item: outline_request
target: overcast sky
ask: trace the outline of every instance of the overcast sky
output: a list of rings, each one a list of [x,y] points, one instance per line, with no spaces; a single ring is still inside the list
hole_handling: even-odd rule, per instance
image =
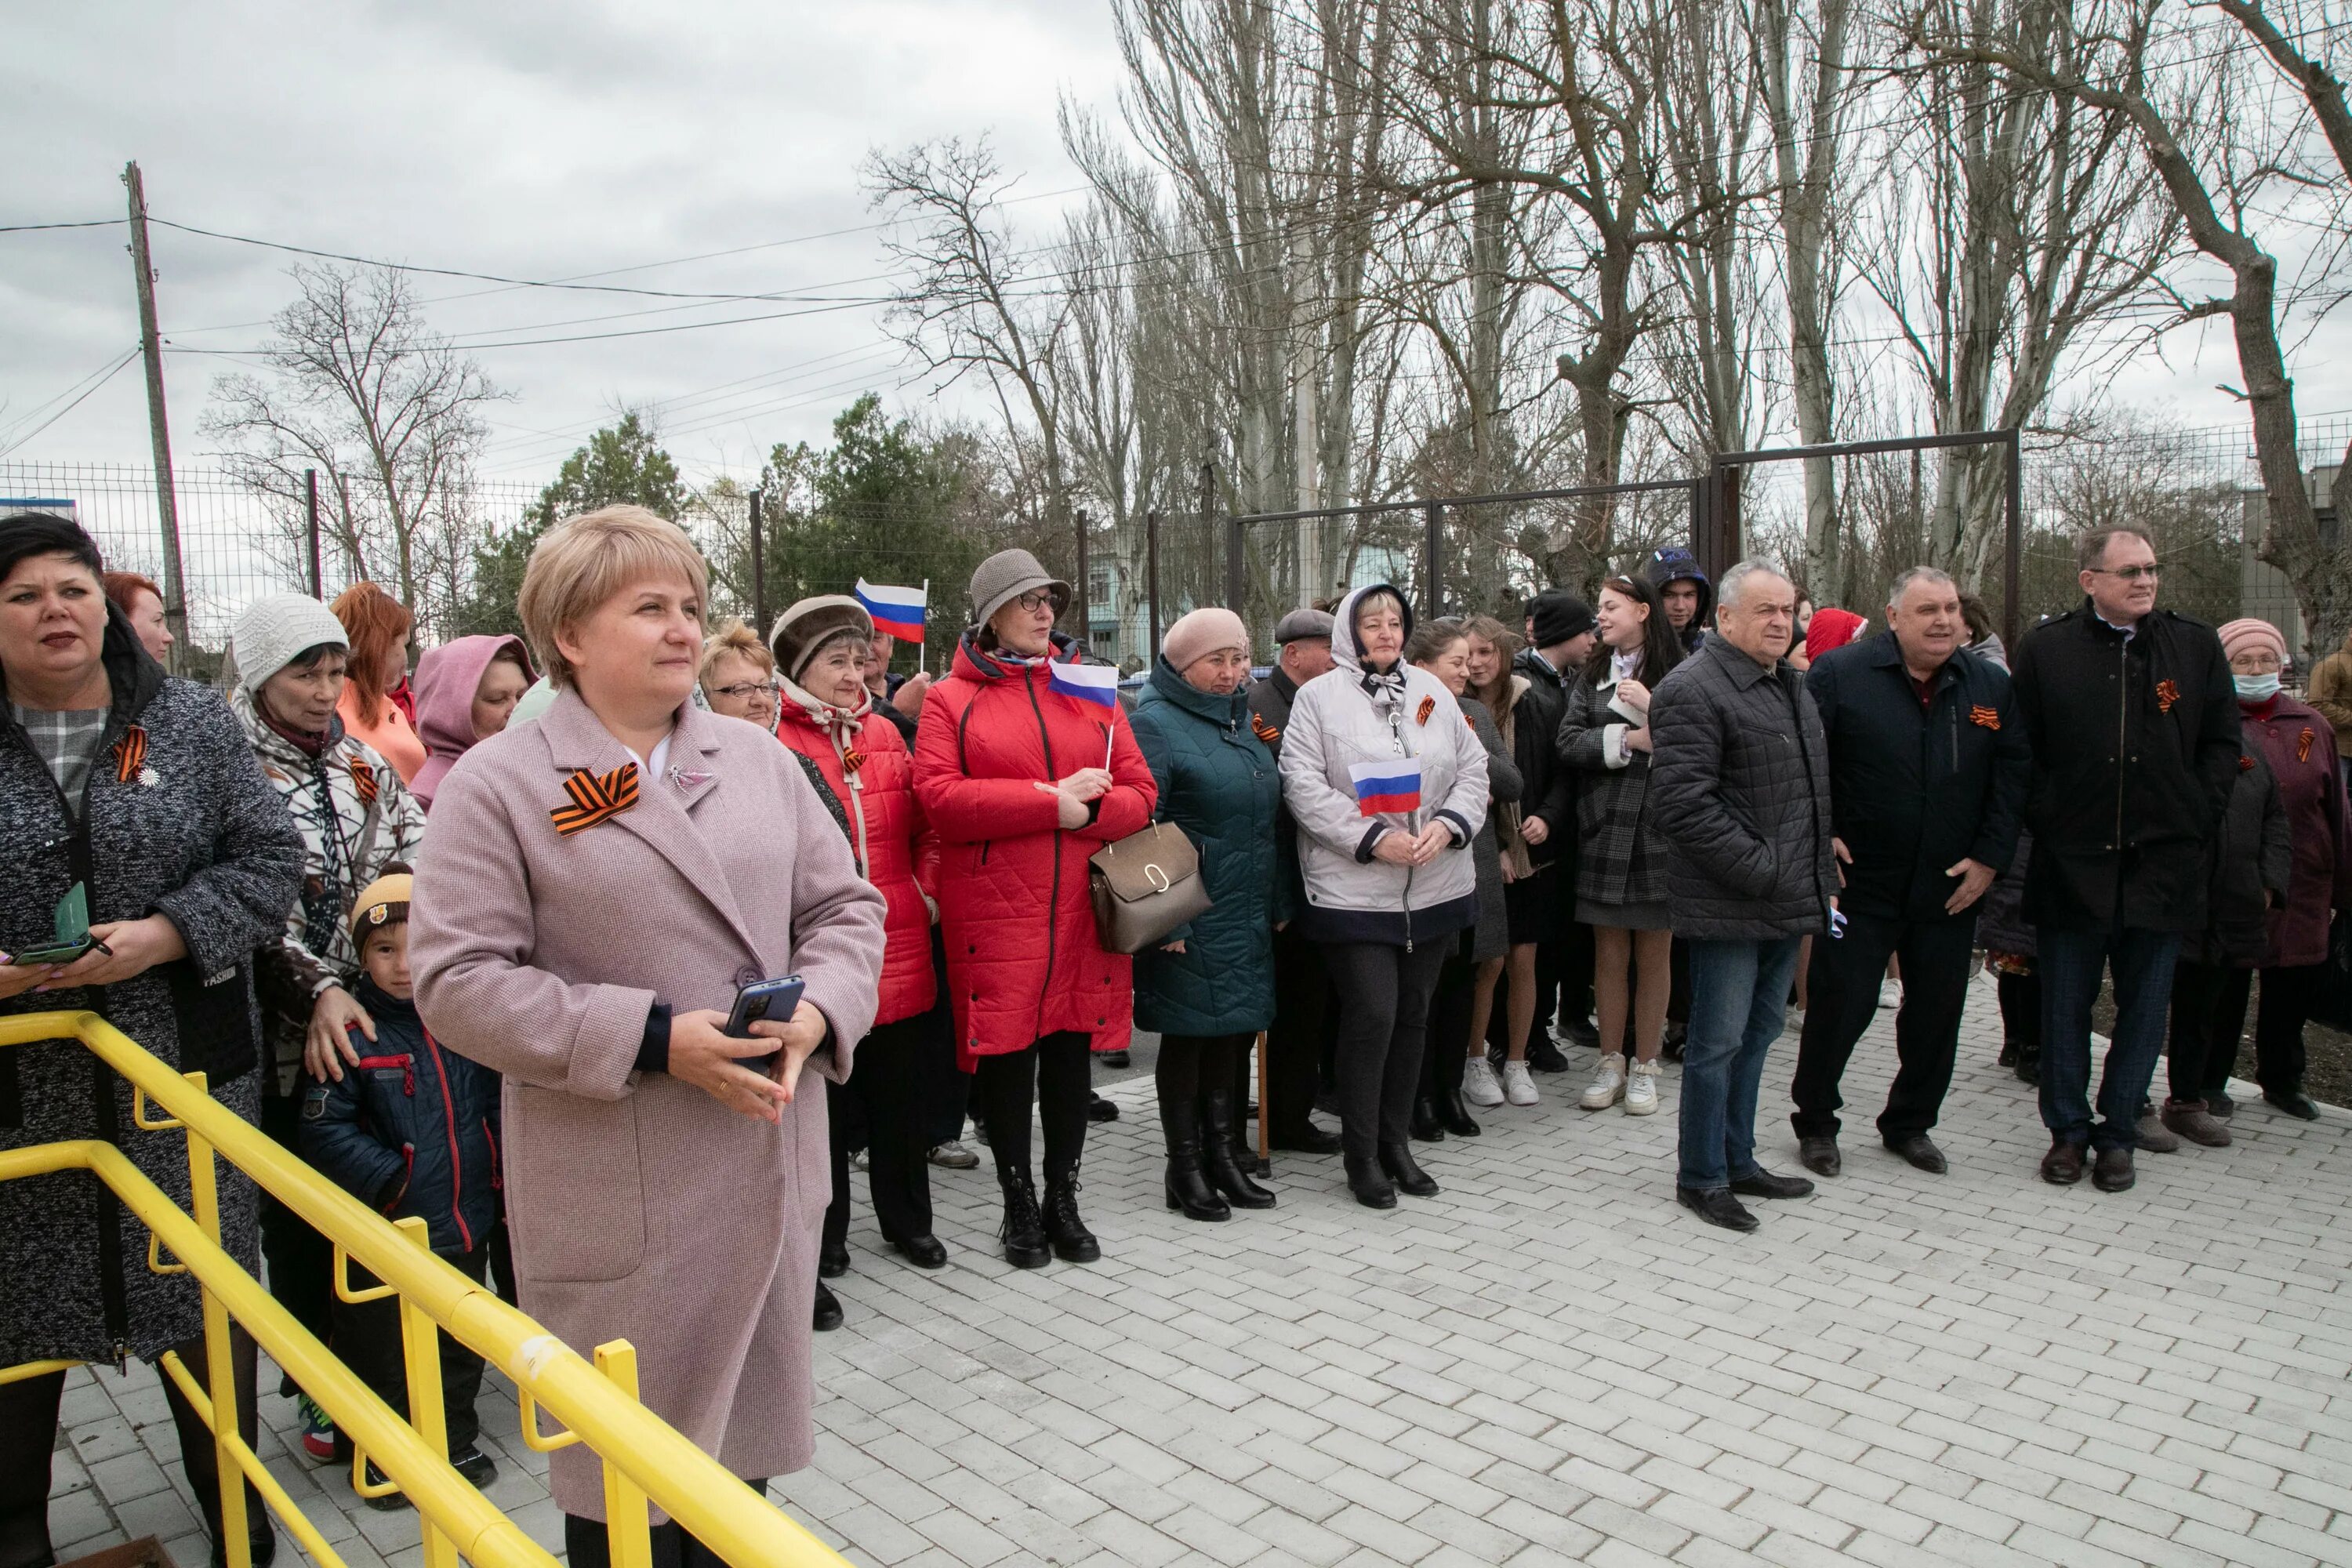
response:
[[[121,164],[139,160],[154,215],[203,228],[396,261],[545,279],[633,268],[605,280],[650,288],[871,297],[886,265],[856,174],[867,151],[942,135],[992,132],[1042,226],[1076,180],[1055,142],[1056,94],[1108,109],[1120,69],[1101,0],[689,0],[655,6],[510,0],[325,6],[228,0],[179,5],[0,1],[17,77],[41,89],[13,122],[0,226],[111,217],[122,212]],[[671,306],[667,300],[418,279],[434,326],[464,341],[513,400],[494,409],[488,473],[537,481],[619,405],[650,405],[688,473],[751,469],[774,440],[821,439],[834,412],[869,387],[909,409],[924,396],[868,305]],[[0,428],[104,370],[136,345],[138,326],[121,227],[0,236]],[[181,351],[253,348],[289,293],[287,254],[158,227],[154,235],[163,330]],[[2240,379],[2227,334],[2215,324],[2112,377],[2113,395],[2210,426],[2241,416],[2214,384]],[[134,363],[9,458],[145,463],[149,447],[142,382]],[[176,457],[203,461],[198,426],[213,377],[239,360],[178,352],[166,361]],[[2352,408],[2352,355],[2305,351],[2295,369],[2305,414]],[[550,346],[489,345],[789,310],[817,311],[788,319]],[[749,246],[733,257],[676,260]]]

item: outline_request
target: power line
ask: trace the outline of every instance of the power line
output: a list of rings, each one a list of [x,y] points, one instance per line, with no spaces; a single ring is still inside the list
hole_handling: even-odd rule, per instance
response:
[[[0,449],[0,458],[18,449],[56,424],[107,384],[124,368],[141,357],[142,349],[135,345],[122,359],[114,363],[100,378],[40,424]]]
[[[127,218],[114,217],[106,219],[72,222],[54,222],[0,226],[0,233],[16,233],[76,229],[115,226],[126,223]]]

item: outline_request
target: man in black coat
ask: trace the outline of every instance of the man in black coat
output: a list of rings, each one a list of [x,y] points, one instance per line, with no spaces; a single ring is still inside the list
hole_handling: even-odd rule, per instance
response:
[[[1266,1035],[1269,1108],[1262,1107],[1273,1148],[1328,1155],[1339,1151],[1339,1136],[1317,1126],[1309,1117],[1325,1057],[1336,1041],[1337,997],[1318,944],[1306,940],[1293,924],[1274,934],[1277,1013]],[[1267,679],[1253,683],[1246,694],[1254,732],[1277,756],[1298,688],[1332,668],[1333,617],[1328,612],[1303,607],[1286,614],[1276,625],[1277,663]],[[1293,822],[1286,807],[1277,817],[1277,874],[1291,884],[1294,908],[1305,908]]]
[[[1801,1163],[1819,1175],[1839,1174],[1840,1082],[1855,1044],[1873,1019],[1889,954],[1900,956],[1905,996],[1895,1024],[1898,1072],[1877,1127],[1884,1144],[1919,1169],[1940,1174],[1947,1162],[1929,1136],[1953,1074],[1979,903],[2013,853],[2032,761],[2023,728],[2015,719],[2009,675],[1963,647],[1968,635],[1957,585],[1944,572],[1917,566],[1897,579],[1887,607],[1888,632],[1825,654],[1807,674],[1827,739],[1835,842],[1843,885],[1830,937],[1814,942],[1793,1095]]]
[[[1591,1019],[1593,950],[1591,930],[1573,918],[1578,846],[1572,776],[1558,759],[1556,737],[1567,706],[1564,682],[1577,677],[1596,639],[1594,612],[1580,597],[1558,587],[1546,590],[1525,605],[1529,646],[1515,659],[1514,671],[1530,683],[1512,721],[1516,761],[1523,778],[1523,832],[1536,876],[1506,889],[1512,907],[1512,942],[1536,942],[1535,1021],[1526,1053],[1531,1068],[1549,1073],[1566,1072],[1570,1065],[1552,1038],[1555,1014],[1560,1037],[1587,1049],[1600,1043]],[[1507,1039],[1507,1008],[1499,999],[1491,1016],[1490,1043]]]
[[[1793,1198],[1811,1193],[1811,1182],[1767,1173],[1755,1160],[1755,1121],[1761,1072],[1770,1044],[1780,1036],[1801,937],[1823,931],[1836,892],[1828,769],[1819,712],[1800,675],[1784,660],[1792,635],[1796,590],[1777,565],[1743,562],[1724,575],[1716,629],[1655,688],[1649,714],[1654,751],[1649,788],[1652,815],[1668,847],[1668,899],[1674,931],[1689,942],[1692,1000],[1680,1101],[1677,1199],[1711,1224],[1745,1232],[1758,1224],[1738,1197]]]
[[[2084,605],[2038,626],[2023,638],[2014,662],[2015,703],[2034,755],[2025,820],[2035,840],[2025,889],[2025,912],[2036,928],[2043,994],[2041,1111],[2053,1141],[2041,1170],[2053,1184],[2070,1184],[2083,1176],[2086,1146],[2096,1149],[2095,1185],[2114,1193],[2132,1186],[2137,1120],[2162,1047],[2175,961],[2184,935],[2206,926],[2207,852],[2230,797],[2241,750],[2240,721],[2231,670],[2212,628],[2155,605],[2159,568],[2149,538],[2134,529],[2105,528],[2086,535],[2077,551]],[[2117,1014],[2094,1121],[2089,1099],[2091,1007],[2111,966]]]

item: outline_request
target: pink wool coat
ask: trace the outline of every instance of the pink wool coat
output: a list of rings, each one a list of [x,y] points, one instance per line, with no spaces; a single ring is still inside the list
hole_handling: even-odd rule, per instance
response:
[[[565,837],[550,822],[572,770],[616,770],[630,757],[572,690],[545,712],[470,749],[441,784],[411,907],[410,953],[421,1016],[443,1044],[504,1073],[505,1184],[521,1308],[583,1356],[615,1337],[637,1348],[643,1402],[738,1475],[761,1478],[797,1470],[813,1458],[811,1312],[822,1217],[830,1195],[824,1082],[847,1078],[854,1045],[871,1026],[884,948],[884,900],[856,870],[847,843],[792,756],[757,727],[688,706],[681,710],[663,776],[645,780],[635,806]],[[780,1128],[730,1111],[697,1088],[633,1068],[656,996],[679,1011],[728,1008],[740,984],[796,973],[834,1028],[833,1048],[812,1058]],[[600,1466],[583,1445],[551,1456],[551,1489],[565,1512],[604,1518]]]

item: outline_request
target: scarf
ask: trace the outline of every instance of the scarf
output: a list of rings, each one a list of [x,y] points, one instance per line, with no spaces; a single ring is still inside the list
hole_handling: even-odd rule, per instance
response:
[[[1376,671],[1370,664],[1359,664],[1359,685],[1376,708],[1401,706],[1406,692],[1405,663],[1401,658],[1385,672]]]
[[[856,819],[852,841],[859,873],[870,879],[866,823],[862,802],[863,782],[860,772],[865,756],[855,748],[865,721],[872,710],[872,693],[861,684],[856,704],[846,708],[825,702],[790,679],[782,681],[782,692],[828,741],[839,760],[847,791],[845,804]]]
[[[266,704],[257,700],[253,705],[255,714],[268,730],[296,747],[307,757],[315,760],[322,755],[329,742],[330,731],[306,731],[295,729],[282,723],[270,713]]]
[[[1610,679],[1612,683],[1633,679],[1641,667],[1643,648],[1637,647],[1630,650],[1612,652],[1610,658]]]

